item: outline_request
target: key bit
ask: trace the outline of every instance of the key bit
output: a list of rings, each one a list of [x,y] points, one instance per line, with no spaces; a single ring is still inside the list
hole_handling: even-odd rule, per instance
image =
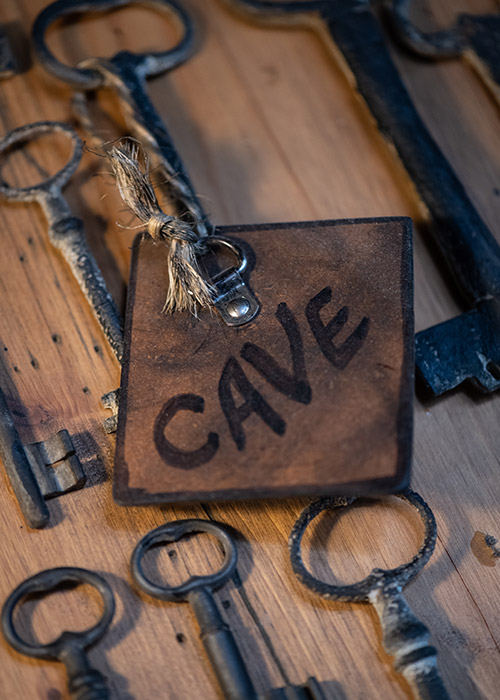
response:
[[[468,381],[482,392],[489,392],[500,388],[500,302],[497,298],[478,302],[475,309],[445,322],[420,332],[416,336],[416,364],[419,375],[434,395],[440,395]]]
[[[40,528],[47,524],[50,516],[45,499],[52,498],[84,486],[86,478],[79,459],[76,453],[70,436],[67,430],[62,430],[47,440],[27,445],[23,444],[16,428],[3,393],[0,388],[0,456],[22,512],[29,526],[33,528]]]

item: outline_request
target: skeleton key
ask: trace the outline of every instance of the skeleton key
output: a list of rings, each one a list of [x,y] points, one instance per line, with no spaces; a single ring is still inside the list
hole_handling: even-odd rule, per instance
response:
[[[88,12],[103,12],[133,4],[135,0],[58,0],[41,11],[34,24],[32,35],[33,43],[39,59],[48,71],[79,90],[93,90],[106,86],[117,92],[123,102],[127,127],[139,140],[147,140],[160,155],[162,168],[166,170],[174,203],[180,213],[187,212],[193,225],[201,236],[207,236],[206,218],[189,177],[169,134],[147,93],[146,84],[147,78],[161,74],[181,64],[191,54],[193,43],[193,23],[188,13],[175,0],[153,0],[149,3],[167,11],[175,18],[183,33],[177,45],[171,49],[163,52],[138,54],[122,50],[109,59],[96,58],[88,59],[76,67],[71,67],[60,62],[50,51],[45,42],[45,33],[50,26],[67,15]]]
[[[375,607],[382,627],[383,643],[387,652],[394,657],[394,668],[403,674],[413,690],[414,697],[420,700],[450,700],[438,671],[436,649],[428,644],[429,630],[411,611],[403,595],[403,589],[422,569],[431,557],[435,547],[437,532],[434,516],[430,508],[420,495],[408,489],[397,497],[408,502],[417,509],[425,528],[424,541],[419,551],[411,561],[391,570],[375,569],[363,580],[351,585],[333,585],[315,578],[306,568],[302,559],[301,547],[302,539],[309,524],[323,511],[349,506],[356,498],[337,497],[317,499],[304,509],[291,531],[289,545],[292,568],[301,583],[326,599],[344,602],[368,602]]]
[[[131,560],[131,570],[134,580],[140,589],[153,597],[172,602],[188,601],[195,613],[200,629],[200,636],[225,698],[229,700],[325,700],[317,680],[311,677],[303,686],[289,686],[268,691],[261,695],[257,694],[229,625],[223,620],[212,592],[225,584],[236,571],[237,561],[237,552],[235,544],[228,531],[222,525],[208,520],[188,519],[168,523],[151,531],[143,537],[135,547]],[[175,587],[157,585],[147,578],[142,567],[143,556],[154,546],[178,541],[187,534],[205,532],[214,536],[222,546],[224,554],[224,560],[220,570],[213,574],[200,576],[194,574],[185,582]]]
[[[0,182],[0,197],[13,201],[30,202],[37,202],[43,209],[49,225],[48,235],[52,245],[61,251],[92,308],[95,316],[117,359],[121,361],[123,350],[123,332],[121,318],[91,251],[86,241],[82,221],[73,215],[66,201],[62,195],[62,190],[78,166],[82,155],[83,145],[77,134],[69,125],[57,122],[46,121],[24,126],[9,132],[0,142],[0,155],[5,153],[13,147],[46,133],[57,132],[68,136],[73,144],[73,152],[67,164],[53,176],[34,186],[21,188],[9,186],[4,182]]]
[[[258,19],[276,24],[313,24],[314,20],[320,19],[343,56],[359,91],[382,133],[393,145],[431,216],[433,239],[460,292],[472,310],[444,324],[439,324],[416,335],[416,366],[422,379],[433,394],[439,395],[467,381],[472,382],[481,392],[492,392],[500,387],[500,246],[476,209],[448,161],[439,148],[418,113],[391,57],[370,0],[300,0],[296,2],[267,0],[224,0],[229,6],[237,8]]]
[[[23,581],[10,595],[4,604],[1,617],[3,633],[9,644],[20,653],[36,658],[60,661],[65,664],[68,676],[68,687],[71,697],[75,700],[108,700],[109,694],[104,676],[90,665],[85,650],[96,642],[104,633],[110,624],[114,614],[115,604],[113,593],[107,582],[95,572],[75,567],[62,567],[43,571]],[[26,642],[18,633],[13,622],[14,610],[23,598],[33,595],[48,594],[65,584],[88,584],[96,588],[101,596],[104,606],[102,617],[93,627],[81,632],[64,631],[56,640],[47,644],[34,644]]]

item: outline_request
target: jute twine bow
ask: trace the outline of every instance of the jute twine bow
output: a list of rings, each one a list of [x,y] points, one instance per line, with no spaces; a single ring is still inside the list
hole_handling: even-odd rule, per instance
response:
[[[213,303],[214,288],[202,277],[196,256],[206,251],[206,237],[201,237],[189,223],[173,216],[168,215],[161,209],[149,177],[148,161],[137,142],[127,140],[109,150],[108,156],[122,200],[146,227],[147,232],[155,242],[167,244],[168,248],[167,266],[169,285],[163,311],[167,313],[186,310],[196,315],[197,307],[210,307]],[[141,159],[144,165],[143,170],[140,164]]]

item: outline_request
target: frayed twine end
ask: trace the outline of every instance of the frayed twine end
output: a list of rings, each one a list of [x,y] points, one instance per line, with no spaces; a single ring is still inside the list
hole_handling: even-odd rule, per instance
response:
[[[147,232],[155,242],[161,242],[168,246],[167,268],[169,285],[163,311],[169,313],[188,310],[196,316],[198,307],[212,307],[215,290],[202,276],[196,256],[205,250],[204,241],[188,223],[176,217],[168,215],[161,209],[149,177],[149,162],[146,154],[141,148],[139,142],[128,139],[110,149],[108,156],[121,197],[128,207],[146,227]]]

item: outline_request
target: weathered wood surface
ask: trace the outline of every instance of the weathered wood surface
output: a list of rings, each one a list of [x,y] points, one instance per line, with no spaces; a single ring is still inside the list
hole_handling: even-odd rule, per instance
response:
[[[100,395],[118,386],[119,369],[62,258],[48,245],[45,220],[36,205],[1,205],[0,301],[1,380],[24,440],[44,439],[64,426],[73,434],[89,478],[87,488],[50,503],[52,525],[44,531],[27,531],[3,473],[0,497],[0,599],[27,576],[49,566],[78,565],[102,571],[117,592],[116,620],[106,638],[90,654],[95,665],[108,675],[113,698],[218,698],[217,686],[198,639],[194,618],[186,606],[154,602],[131,589],[127,563],[136,540],[152,527],[174,517],[207,516],[200,507],[120,508],[112,501],[110,469],[114,440],[102,433]],[[185,66],[151,83],[151,92],[216,223],[229,224],[408,214],[423,224],[412,190],[323,42],[312,31],[257,28],[229,14],[220,4],[191,2],[200,18],[201,41],[198,52]],[[415,611],[428,625],[440,654],[441,671],[453,699],[497,698],[500,680],[498,568],[476,532],[499,536],[499,396],[478,400],[460,392],[430,404],[417,401],[413,484],[435,509],[440,537],[432,562],[406,592]],[[213,516],[240,530],[240,582],[232,583],[217,594],[234,629],[258,690],[317,676],[328,698],[406,698],[410,692],[383,652],[376,614],[366,606],[327,603],[313,597],[293,579],[285,541],[305,500],[212,505]],[[398,62],[422,114],[494,232],[500,215],[500,113],[476,77],[462,62],[428,65],[398,55]],[[315,532],[312,570],[353,582],[375,565],[396,565],[416,551],[420,530],[417,518],[401,504],[353,508],[336,522],[326,517]],[[88,152],[67,190],[68,200],[85,221],[88,237],[116,298],[123,305],[133,231],[119,230],[115,220],[129,221],[113,191],[104,162]],[[68,61],[125,48],[159,48],[176,35],[149,10],[137,8],[59,28],[52,43]],[[36,119],[69,119],[69,91],[34,64],[25,73],[0,84],[2,132]],[[0,697],[53,699],[65,697],[64,670],[57,664],[23,658],[0,642]],[[419,330],[459,311],[422,240],[422,224],[416,238],[416,325]],[[34,608],[33,626],[44,640],[72,621],[87,625],[94,611],[94,599],[77,591],[52,597]],[[204,539],[185,545],[175,559],[164,555],[158,565],[173,578],[189,569],[203,572],[219,561],[219,551]],[[27,31],[44,2],[4,0],[1,19]],[[51,173],[62,164],[66,151],[61,139],[46,139],[32,152]],[[456,9],[483,11],[496,8],[493,2],[441,0],[436,6],[434,20],[446,24]],[[26,158],[16,153],[2,173],[7,180],[24,184],[37,174]],[[117,109],[114,100],[106,99],[106,109]]]

